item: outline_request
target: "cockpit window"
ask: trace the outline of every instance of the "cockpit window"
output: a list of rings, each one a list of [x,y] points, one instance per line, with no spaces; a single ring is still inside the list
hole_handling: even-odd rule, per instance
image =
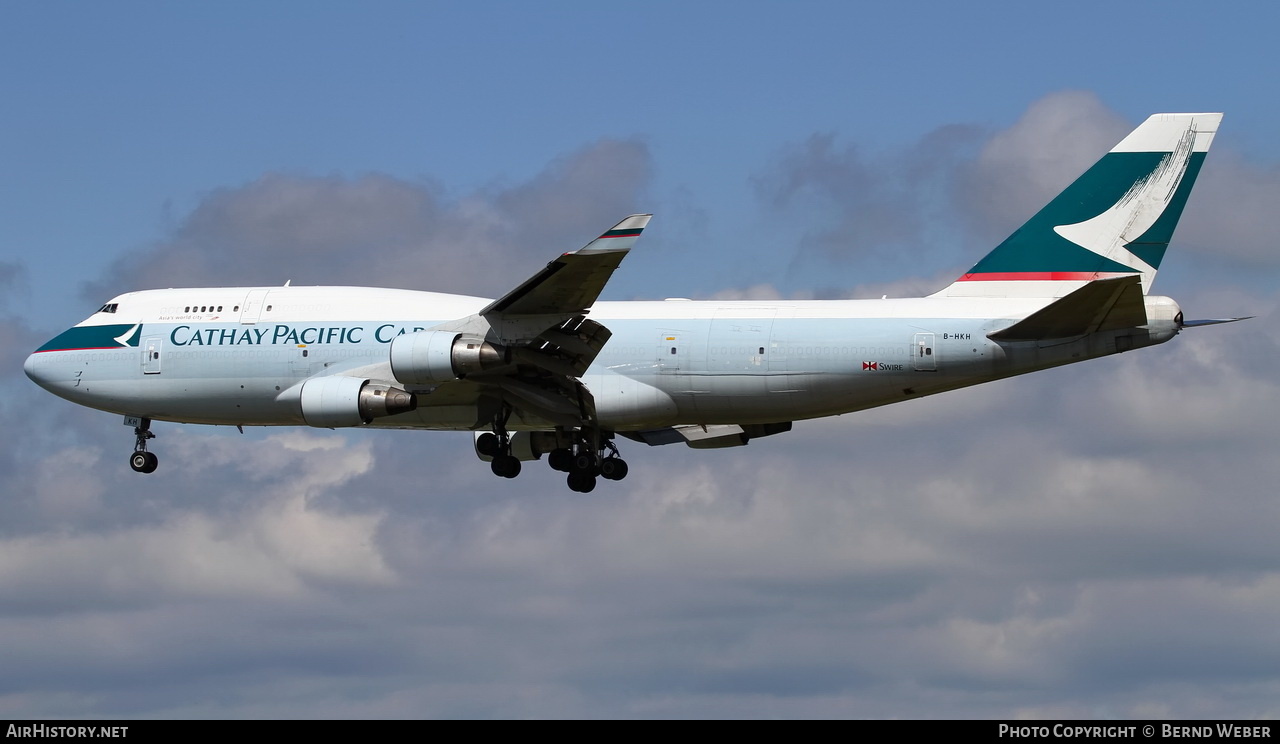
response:
[[[98,312],[103,313],[116,313],[118,307],[118,303],[110,303],[102,305]]]

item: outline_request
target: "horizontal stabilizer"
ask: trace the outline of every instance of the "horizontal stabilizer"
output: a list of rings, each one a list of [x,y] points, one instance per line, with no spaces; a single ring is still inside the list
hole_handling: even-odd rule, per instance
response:
[[[1079,337],[1091,333],[1146,325],[1147,319],[1140,275],[1095,280],[1053,302],[1006,329],[989,334],[989,338],[998,341],[1033,341]]]
[[[1236,322],[1250,319],[1255,316],[1247,316],[1243,317],[1222,319],[1205,319],[1186,321],[1182,321],[1181,326],[1185,328],[1206,326],[1220,324]]]

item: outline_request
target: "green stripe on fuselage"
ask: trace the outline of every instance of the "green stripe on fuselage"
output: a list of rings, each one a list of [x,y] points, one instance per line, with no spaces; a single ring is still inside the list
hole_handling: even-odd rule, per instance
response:
[[[36,352],[68,350],[138,347],[140,333],[134,331],[123,345],[117,338],[135,328],[140,330],[141,326],[132,324],[115,324],[111,325],[79,326],[68,329],[43,345]]]

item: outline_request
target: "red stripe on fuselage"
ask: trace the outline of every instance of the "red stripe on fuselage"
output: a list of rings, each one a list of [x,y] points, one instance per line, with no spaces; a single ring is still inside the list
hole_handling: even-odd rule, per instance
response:
[[[137,347],[113,346],[109,347],[86,347],[78,348],[56,349],[44,349],[38,350],[32,353],[45,353],[71,351],[102,350],[137,349]]]
[[[1128,274],[1107,272],[994,272],[992,273],[969,273],[962,276],[956,281],[1087,281],[1118,276],[1124,276]]]

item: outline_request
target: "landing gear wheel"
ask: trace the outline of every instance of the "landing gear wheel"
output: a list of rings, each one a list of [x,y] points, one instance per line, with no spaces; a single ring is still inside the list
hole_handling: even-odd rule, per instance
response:
[[[154,453],[143,451],[136,451],[130,457],[130,466],[134,471],[142,473],[152,473],[158,468],[158,458]]]
[[[566,448],[558,448],[551,451],[548,455],[548,463],[553,470],[568,473],[572,470],[573,456],[572,451]]]
[[[486,433],[479,436],[476,441],[476,448],[478,453],[487,457],[496,457],[501,451],[502,447],[501,442],[498,436],[492,433]]]
[[[587,452],[579,452],[572,460],[570,473],[587,474],[594,476],[599,473],[597,459],[591,454]]]
[[[608,480],[619,481],[626,477],[629,469],[627,463],[619,457],[608,457],[601,461],[600,466],[600,476]]]
[[[596,485],[596,476],[586,473],[573,472],[568,475],[567,480],[569,488],[575,492],[586,493],[593,491]]]
[[[519,475],[522,467],[520,460],[512,455],[504,454],[494,457],[491,463],[491,469],[494,474],[501,477],[510,478],[514,478]]]
[[[155,471],[158,465],[158,459],[156,455],[147,451],[147,441],[156,437],[150,430],[151,419],[143,417],[134,420],[126,416],[126,423],[136,422],[134,429],[136,439],[134,452],[130,455],[130,466],[135,472],[150,473]]]

